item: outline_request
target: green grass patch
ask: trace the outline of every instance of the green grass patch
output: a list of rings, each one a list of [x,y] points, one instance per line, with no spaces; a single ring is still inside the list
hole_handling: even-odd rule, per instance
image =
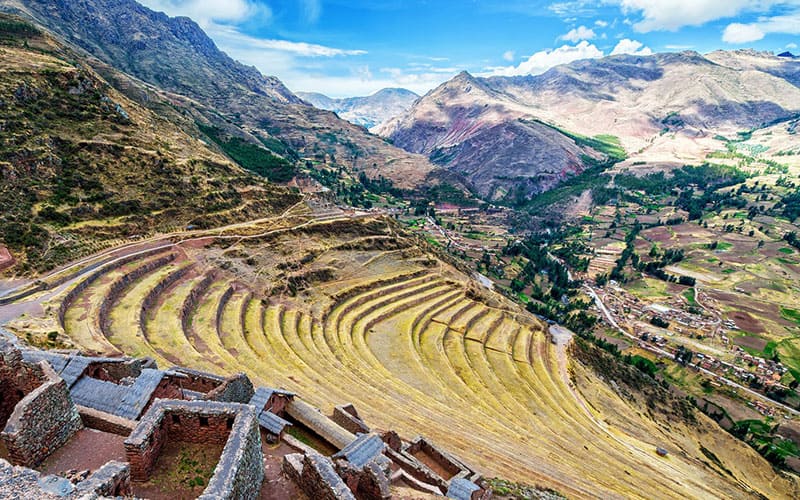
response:
[[[724,274],[729,275],[734,273],[737,271],[734,269],[725,269],[721,272]]]
[[[718,242],[716,248],[718,250],[723,251],[727,251],[733,248],[733,244],[728,242]]]
[[[792,321],[799,325],[800,325],[800,311],[791,308],[781,307],[781,316],[785,319]]]
[[[532,120],[556,130],[575,141],[576,144],[589,147],[607,155],[611,160],[622,161],[627,158],[627,154],[622,146],[619,138],[609,134],[602,134],[591,137],[586,136],[565,130],[554,125],[537,120]]]
[[[765,358],[770,359],[774,356],[778,343],[777,341],[769,341],[764,348],[763,353]]]
[[[696,306],[698,305],[695,299],[695,295],[694,288],[691,288],[684,291],[683,294],[687,301],[690,306]]]
[[[779,252],[789,255],[794,253],[794,250],[790,248],[786,247],[783,247],[778,249]]]
[[[798,262],[792,259],[782,258],[784,257],[779,257],[775,260],[783,264],[791,265],[795,265],[799,263]]]
[[[440,242],[434,238],[432,237],[426,237],[426,241],[430,244],[436,247],[440,247],[442,246]]]

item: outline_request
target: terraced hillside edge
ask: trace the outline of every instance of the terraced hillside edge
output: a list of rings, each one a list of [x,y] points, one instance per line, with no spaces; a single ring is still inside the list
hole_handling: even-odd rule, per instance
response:
[[[109,262],[87,272],[76,271],[62,286],[31,301],[46,301],[46,315],[21,318],[9,326],[19,333],[59,331],[63,341],[97,353],[121,353],[152,357],[161,364],[181,363],[205,371],[246,373],[256,382],[281,386],[304,395],[312,404],[326,408],[345,401],[354,403],[362,418],[405,433],[420,432],[475,465],[481,472],[549,486],[569,496],[684,497],[733,497],[747,493],[778,497],[797,489],[789,480],[776,476],[766,462],[747,446],[717,431],[700,415],[700,431],[678,419],[647,417],[567,358],[565,345],[552,343],[544,324],[492,292],[479,290],[465,275],[422,249],[389,219],[368,215],[350,217],[335,213],[316,218],[298,208],[285,216],[253,224],[144,244],[140,259]],[[720,475],[702,461],[701,445],[718,455],[733,475]],[[614,413],[597,413],[596,393]],[[674,452],[665,460],[655,453],[656,446],[666,446]],[[135,255],[139,249],[131,246],[125,253]]]

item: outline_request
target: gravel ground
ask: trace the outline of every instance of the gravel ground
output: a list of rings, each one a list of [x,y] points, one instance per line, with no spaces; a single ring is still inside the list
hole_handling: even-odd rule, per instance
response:
[[[83,471],[88,470],[93,471],[98,469],[111,460],[126,461],[123,443],[124,437],[92,429],[85,428],[81,430],[64,446],[51,455],[38,469],[41,473],[60,475],[64,472],[71,470]]]

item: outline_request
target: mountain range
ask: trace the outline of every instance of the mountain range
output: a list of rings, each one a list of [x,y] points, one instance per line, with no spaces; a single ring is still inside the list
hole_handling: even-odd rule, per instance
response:
[[[376,172],[372,165],[384,165],[381,175],[394,181],[401,187],[411,188],[422,183],[435,168],[425,157],[403,151],[328,111],[320,110],[306,104],[283,85],[277,78],[264,76],[257,70],[235,61],[222,52],[194,21],[184,17],[172,18],[144,7],[133,0],[79,0],[75,1],[25,0],[1,0],[0,10],[30,19],[56,34],[76,49],[89,57],[89,62],[99,74],[140,104],[147,105],[151,94],[158,93],[190,115],[195,121],[219,130],[221,134],[269,149],[274,153],[286,157],[301,157],[329,162],[333,159],[351,169],[364,168],[371,176]]]
[[[298,92],[297,95],[306,102],[318,108],[335,112],[338,116],[352,123],[371,129],[394,117],[405,113],[420,96],[408,90],[400,88],[387,88],[365,97],[355,97],[334,99],[319,93]]]
[[[677,164],[702,162],[709,151],[719,148],[713,138],[735,134],[800,114],[800,61],[747,50],[714,52],[704,55],[694,52],[669,53],[646,56],[620,55],[594,60],[583,60],[556,67],[538,76],[477,78],[464,72],[420,98],[408,112],[383,124],[376,131],[407,151],[424,154],[443,167],[462,174],[479,194],[500,199],[513,190],[523,189],[526,197],[550,188],[571,173],[585,169],[588,142],[580,139],[593,138],[623,147],[632,162]]]

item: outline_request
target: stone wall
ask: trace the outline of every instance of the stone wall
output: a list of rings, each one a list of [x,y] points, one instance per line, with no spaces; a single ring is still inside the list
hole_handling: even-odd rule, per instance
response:
[[[451,477],[464,473],[468,473],[472,471],[455,458],[448,453],[440,449],[432,443],[422,437],[416,437],[404,451],[408,455],[412,456],[416,453],[423,452],[435,461],[440,466],[451,475]],[[447,480],[451,478],[444,477]]]
[[[216,375],[178,367],[174,367],[172,371],[180,375],[174,377],[177,384],[183,389],[205,394],[209,393],[221,385],[225,379]]]
[[[4,443],[13,463],[21,465],[32,466],[37,465],[53,452],[65,444],[83,426],[79,413],[70,396],[69,390],[64,380],[59,377],[45,361],[39,364],[47,381],[25,396],[16,406],[0,436]]]
[[[25,396],[43,384],[46,380],[40,366],[24,362],[20,351],[9,342],[0,339],[0,431],[5,426],[16,406]]]
[[[135,421],[114,415],[98,410],[78,405],[77,408],[85,427],[126,437],[130,435],[137,425]]]
[[[15,499],[36,499],[89,500],[101,497],[130,497],[131,493],[129,472],[128,464],[114,461],[109,462],[95,472],[85,480],[75,485],[65,478],[51,475],[43,476],[35,470],[13,466],[4,460],[0,459],[0,498]]]
[[[127,378],[137,378],[141,373],[145,359],[122,359],[117,361],[105,360],[104,361],[92,362],[84,373],[85,376],[101,380],[119,384],[122,379]]]
[[[303,465],[298,486],[311,498],[315,500],[355,500],[353,493],[337,473],[331,460],[317,453],[307,453],[303,460]]]
[[[254,392],[254,388],[252,383],[248,377],[242,372],[227,379],[220,385],[208,393],[205,399],[210,401],[248,403],[253,396]]]
[[[149,478],[162,447],[168,441],[221,444],[225,445],[218,464],[206,490],[201,498],[209,499],[246,498],[257,498],[264,475],[260,433],[253,408],[244,404],[201,401],[157,400],[141,420],[138,426],[125,441],[126,456],[131,466],[131,475],[134,481],[145,481]]]
[[[362,433],[365,434],[370,432],[369,428],[366,424],[360,417],[352,404],[336,406],[331,419],[340,426],[354,434]]]
[[[378,460],[372,461],[360,468],[355,467],[345,460],[337,460],[335,464],[336,470],[348,487],[355,495],[359,500],[387,500],[391,498],[390,483],[391,466],[389,461],[386,457],[381,455],[382,460]]]
[[[114,461],[110,461],[90,475],[87,479],[81,482],[76,485],[76,492],[80,494],[89,494],[93,493],[103,497],[130,497],[132,494],[130,470],[129,464],[122,462]]]
[[[199,498],[203,500],[234,499],[241,499],[258,498],[264,477],[263,458],[260,431],[255,413],[248,406],[247,410],[239,411],[229,437],[214,473],[205,491]]]

